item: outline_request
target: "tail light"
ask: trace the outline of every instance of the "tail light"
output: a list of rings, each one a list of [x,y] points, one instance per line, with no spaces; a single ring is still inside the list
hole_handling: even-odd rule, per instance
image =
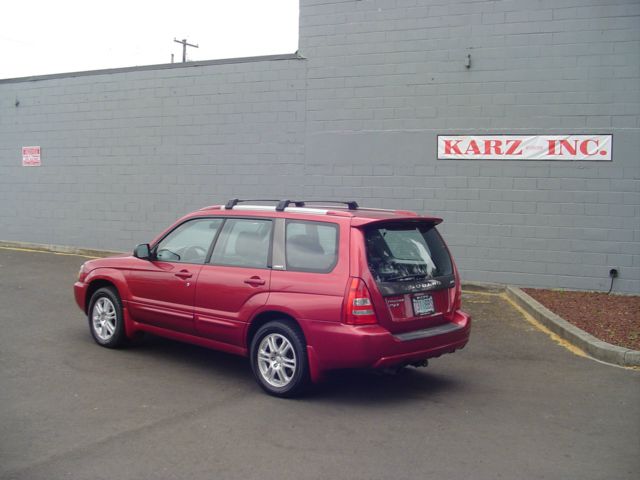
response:
[[[459,277],[456,275],[454,293],[454,298],[452,303],[453,309],[453,311],[458,311],[461,307],[461,283]]]
[[[343,322],[347,324],[356,325],[376,324],[378,322],[373,305],[370,293],[364,281],[359,278],[351,278],[343,312]]]
[[[462,297],[461,287],[461,283],[457,268],[454,268],[455,282],[455,286],[449,289],[449,303],[450,309],[446,317],[451,321],[455,316],[455,312],[461,309]]]
[[[461,285],[461,280],[458,269],[455,263],[452,260],[455,285],[453,289],[453,298],[450,304],[452,307],[452,311],[454,312],[461,309],[462,296]]]

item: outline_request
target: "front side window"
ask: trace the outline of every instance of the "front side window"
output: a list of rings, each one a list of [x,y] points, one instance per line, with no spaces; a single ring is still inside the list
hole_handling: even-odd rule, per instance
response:
[[[227,219],[212,254],[211,263],[213,264],[253,268],[268,268],[272,224],[272,220],[248,219]]]
[[[222,219],[212,219],[199,219],[187,221],[176,228],[157,244],[155,251],[156,259],[161,261],[200,264],[204,263],[211,244],[215,236],[223,221]]]
[[[405,223],[377,226],[367,229],[365,233],[368,265],[377,282],[398,282],[451,275],[453,273],[451,260],[442,240],[434,225],[430,223]]]
[[[286,225],[286,236],[285,247],[287,270],[294,270],[325,273],[331,271],[337,262],[338,236],[338,226],[332,223],[299,221],[287,220]]]

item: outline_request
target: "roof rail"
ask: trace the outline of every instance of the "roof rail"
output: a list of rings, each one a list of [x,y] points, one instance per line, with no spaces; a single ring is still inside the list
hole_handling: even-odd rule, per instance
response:
[[[349,210],[357,210],[359,207],[356,201],[343,201],[321,200],[282,200],[278,205],[276,210],[281,211],[285,209],[289,204],[293,203],[297,207],[304,207],[308,203],[333,204],[346,205]]]
[[[269,199],[240,199],[236,198],[230,200],[226,203],[224,208],[227,209],[234,209],[232,208],[240,203],[249,202],[281,202],[281,200]]]
[[[291,200],[285,199],[281,200],[267,199],[239,199],[235,198],[228,201],[225,205],[225,209],[231,209],[240,203],[249,202],[277,202],[276,207],[276,211],[284,211],[288,206],[292,204],[300,208],[305,207],[305,203],[337,204],[346,205],[349,210],[356,210],[359,208],[356,201],[341,201],[319,200]]]

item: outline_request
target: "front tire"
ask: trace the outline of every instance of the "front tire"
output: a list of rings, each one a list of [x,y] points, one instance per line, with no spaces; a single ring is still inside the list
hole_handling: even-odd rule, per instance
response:
[[[305,340],[298,326],[291,321],[283,320],[277,320],[268,323],[259,328],[252,340],[250,351],[252,370],[259,385],[269,394],[280,397],[292,397],[302,392],[308,383],[309,379],[309,371]]]
[[[126,339],[123,321],[123,314],[121,301],[116,289],[109,287],[105,287],[99,289],[92,295],[88,312],[88,320],[91,333],[95,341],[100,345],[107,348],[118,348],[124,346]]]

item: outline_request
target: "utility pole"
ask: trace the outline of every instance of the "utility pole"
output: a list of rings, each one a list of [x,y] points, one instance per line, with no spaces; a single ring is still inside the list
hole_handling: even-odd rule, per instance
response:
[[[178,40],[174,38],[174,42],[182,44],[183,48],[183,52],[182,63],[186,62],[186,50],[187,46],[193,47],[195,48],[199,48],[199,46],[197,45],[191,44],[187,42],[187,39]]]

